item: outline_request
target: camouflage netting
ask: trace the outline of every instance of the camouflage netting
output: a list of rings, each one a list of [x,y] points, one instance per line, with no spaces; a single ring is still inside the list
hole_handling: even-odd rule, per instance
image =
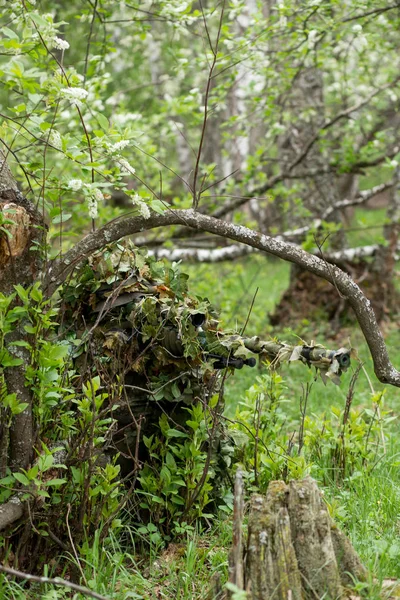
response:
[[[163,413],[180,426],[184,426],[187,418],[185,407],[195,402],[208,403],[210,398],[219,393],[225,369],[232,370],[256,364],[255,353],[276,367],[281,363],[297,360],[317,368],[324,381],[328,378],[338,384],[341,372],[350,365],[350,352],[345,347],[333,352],[317,346],[300,345],[293,347],[275,340],[263,341],[257,337],[247,338],[221,330],[215,311],[207,299],[196,298],[188,294],[186,276],[175,263],[169,266],[148,257],[130,244],[116,244],[96,253],[84,264],[62,291],[63,307],[62,332],[76,347],[74,362],[80,377],[79,387],[96,375],[100,375],[101,385],[107,393],[116,427],[111,446],[125,457],[128,471],[139,432],[148,434]]]

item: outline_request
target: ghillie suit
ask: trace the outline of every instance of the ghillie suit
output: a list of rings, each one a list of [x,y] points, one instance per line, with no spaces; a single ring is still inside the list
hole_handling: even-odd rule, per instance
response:
[[[316,366],[325,382],[327,377],[338,383],[340,374],[350,365],[350,353],[344,347],[337,351],[328,351],[321,347],[303,345],[294,347],[275,341],[262,341],[257,337],[247,338],[221,331],[215,311],[207,299],[196,298],[188,294],[187,283],[188,276],[180,272],[178,265],[167,266],[148,257],[132,246],[119,244],[107,248],[91,257],[62,292],[64,308],[62,326],[75,345],[74,362],[83,386],[95,375],[100,375],[101,385],[108,394],[112,417],[116,420],[115,431],[109,447],[120,452],[125,473],[132,471],[132,463],[141,459],[139,437],[152,432],[163,414],[174,423],[174,427],[184,429],[188,416],[187,407],[197,402],[207,407],[212,397],[222,412],[222,388],[226,370],[240,369],[244,366],[256,366],[255,353],[275,366],[285,361],[299,360],[309,366]],[[220,425],[212,443],[221,450],[224,434]]]
[[[48,325],[48,339],[40,338],[38,349],[44,355],[32,383],[36,389],[35,416],[42,429],[36,449],[37,458],[26,475],[19,473],[15,481],[24,485],[17,493],[14,478],[2,480],[12,484],[3,494],[4,503],[0,511],[0,531],[8,529],[8,545],[25,549],[18,556],[27,569],[37,564],[34,548],[39,548],[43,558],[54,553],[54,544],[70,551],[68,522],[74,522],[74,543],[78,544],[101,529],[103,537],[124,506],[137,523],[147,523],[158,527],[163,536],[173,535],[181,525],[213,513],[213,505],[222,506],[231,493],[229,468],[235,448],[222,419],[224,405],[223,386],[226,376],[236,369],[256,365],[255,354],[275,368],[281,363],[299,360],[309,366],[315,366],[322,377],[338,382],[341,372],[350,365],[350,352],[345,349],[331,351],[312,345],[289,346],[276,340],[263,341],[256,337],[248,338],[221,330],[215,312],[208,300],[191,296],[187,290],[187,275],[181,273],[177,265],[168,266],[149,258],[129,244],[116,244],[92,255],[60,292],[60,312],[41,313],[49,323],[57,313],[58,323]],[[31,522],[45,524],[48,536],[31,527]],[[35,287],[32,293],[32,310],[36,310],[34,300],[41,296]]]

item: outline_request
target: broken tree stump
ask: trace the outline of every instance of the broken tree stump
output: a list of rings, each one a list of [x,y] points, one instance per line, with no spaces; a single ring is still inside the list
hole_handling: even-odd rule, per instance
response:
[[[366,580],[367,572],[347,537],[333,523],[316,482],[312,478],[308,477],[301,481],[291,481],[288,485],[282,481],[275,481],[270,483],[266,496],[256,494],[251,497],[246,553],[240,555],[234,547],[231,553],[230,581],[240,587],[240,578],[231,577],[243,569],[243,588],[248,594],[249,600],[313,600],[324,598],[331,600],[339,600],[347,597],[346,592],[354,580]],[[238,561],[242,561],[241,565],[233,564]]]

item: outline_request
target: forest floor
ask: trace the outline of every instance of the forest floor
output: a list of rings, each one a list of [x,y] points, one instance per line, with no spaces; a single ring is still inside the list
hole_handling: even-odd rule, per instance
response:
[[[351,345],[356,348],[365,368],[356,383],[351,415],[346,458],[348,462],[345,474],[339,473],[333,457],[352,374],[352,369],[343,375],[340,386],[326,385],[303,365],[297,364],[282,367],[285,420],[282,426],[287,432],[298,429],[301,420],[300,399],[307,384],[311,388],[308,397],[305,427],[310,432],[309,443],[320,444],[304,470],[315,478],[323,491],[330,513],[340,527],[346,532],[371,574],[370,583],[357,583],[360,598],[379,598],[381,583],[385,578],[400,578],[400,438],[399,434],[400,390],[393,388],[384,389],[374,377],[372,363],[364,340],[355,323],[351,322],[330,340],[328,324],[323,321],[309,322],[306,317],[293,329],[274,332],[268,322],[268,314],[272,311],[288,284],[290,269],[285,263],[253,255],[245,260],[233,263],[189,267],[191,291],[201,296],[207,296],[221,312],[221,323],[224,328],[241,329],[246,321],[253,298],[254,302],[245,334],[266,337],[272,334],[289,343],[296,343],[298,337],[334,348]],[[166,547],[160,542],[151,543],[147,537],[141,546],[128,526],[124,527],[122,537],[110,536],[105,547],[97,542],[90,548],[81,564],[87,584],[99,593],[116,600],[132,598],[158,600],[164,599],[185,600],[206,599],[212,577],[219,576],[225,583],[228,570],[228,554],[231,543],[231,514],[221,513],[220,517],[185,532],[181,539]],[[225,389],[225,414],[232,420],[245,402],[250,389],[263,371],[257,367],[242,369],[227,379]],[[382,325],[393,363],[400,366],[400,345],[397,322]],[[40,595],[30,597],[47,599],[72,597],[59,589],[42,587]],[[16,583],[9,598],[25,598]],[[372,441],[372,422],[379,431]],[[366,447],[373,443],[375,448],[366,453]],[[358,237],[353,241],[358,244],[364,241]],[[374,220],[368,214],[362,218]]]

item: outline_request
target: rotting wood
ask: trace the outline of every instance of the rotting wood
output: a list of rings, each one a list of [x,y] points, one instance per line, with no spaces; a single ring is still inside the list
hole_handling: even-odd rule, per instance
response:
[[[229,581],[241,589],[243,589],[244,580],[243,565],[243,536],[242,527],[243,523],[244,503],[243,474],[241,470],[238,470],[236,474],[234,490],[233,532],[233,545],[229,560]]]
[[[246,591],[250,600],[312,600],[323,598],[334,600],[341,600],[348,597],[348,589],[356,580],[367,581],[367,572],[347,537],[334,525],[316,482],[312,478],[308,477],[301,481],[291,481],[288,485],[282,481],[274,481],[270,483],[266,496],[256,494],[252,496],[251,501],[247,541],[247,551],[242,564],[244,576],[243,587],[237,578],[235,582],[238,588]],[[240,545],[230,553],[238,560],[240,553],[241,537],[234,536],[235,543]],[[236,573],[241,570],[235,565]]]

